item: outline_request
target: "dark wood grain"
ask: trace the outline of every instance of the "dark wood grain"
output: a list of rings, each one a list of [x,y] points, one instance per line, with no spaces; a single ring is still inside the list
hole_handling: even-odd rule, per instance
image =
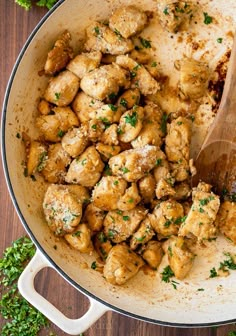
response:
[[[0,61],[0,104],[2,105],[6,86],[13,66],[19,52],[30,33],[46,12],[46,10],[36,7],[27,12],[15,4],[13,0],[0,0],[0,50],[1,54]],[[182,329],[163,327],[142,322],[114,313],[107,313],[84,334],[88,336],[156,336],[226,336],[230,330],[236,329],[233,325],[225,326],[214,328],[192,329]],[[88,300],[82,295],[62,279],[57,273],[52,270],[44,270],[36,277],[36,287],[39,292],[68,316],[72,318],[76,318],[85,312],[88,305]],[[8,193],[3,173],[2,166],[0,166],[0,223],[1,227],[0,240],[0,253],[16,239],[25,234],[25,232],[15,212]],[[54,332],[57,336],[67,335],[51,324],[50,328],[41,332],[40,335],[49,335],[49,330]],[[5,322],[0,318],[0,326]]]

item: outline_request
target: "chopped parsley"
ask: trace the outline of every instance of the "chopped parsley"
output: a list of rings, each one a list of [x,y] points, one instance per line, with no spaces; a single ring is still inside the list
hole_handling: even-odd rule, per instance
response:
[[[208,25],[208,24],[212,23],[212,19],[213,20],[211,16],[209,16],[207,12],[202,13],[204,14],[204,24]]]
[[[160,166],[162,163],[162,158],[158,158],[156,161],[155,167],[156,166]]]
[[[121,105],[126,108],[127,108],[127,104],[128,104],[126,99],[122,98],[121,97],[120,104]]]
[[[17,280],[28,262],[33,256],[35,253],[35,247],[31,240],[27,237],[22,237],[12,242],[14,243],[3,252],[3,256],[0,260],[0,274],[2,286],[0,304],[0,311],[4,319],[9,320],[4,324],[2,324],[0,332],[2,336],[17,335],[32,336],[36,336],[42,328],[48,326],[49,322],[43,314],[38,311],[33,307],[22,297],[17,288]]]
[[[167,220],[164,224],[165,225],[163,226],[168,228],[172,223],[172,221],[171,220]]]
[[[64,136],[65,132],[63,130],[59,130],[57,134],[58,136],[58,137],[62,138]]]
[[[81,163],[83,166],[87,163],[87,159],[86,158],[82,160]]]
[[[116,180],[112,183],[116,186],[120,183],[118,182],[120,181]]]
[[[140,40],[143,47],[149,49],[147,48],[151,48],[151,41],[143,38],[142,39],[142,36]]]
[[[128,168],[124,167],[120,169],[124,174],[130,172]]]
[[[97,27],[94,27],[94,31],[96,35],[96,36],[100,35],[100,31],[99,27],[95,26]]]
[[[81,231],[77,231],[73,233],[72,236],[75,237],[80,237],[80,236],[82,232]]]
[[[123,134],[123,132],[121,128],[119,126],[117,129],[117,134],[119,135]]]
[[[123,38],[120,32],[119,32],[115,27],[114,32],[118,37],[120,40]]]
[[[136,240],[140,242],[141,242],[146,238],[145,234],[143,237],[135,237]]]
[[[199,200],[199,204],[203,206],[208,204],[210,201],[216,199],[212,196],[208,196],[210,197],[202,199]]]
[[[138,119],[137,112],[133,111],[131,115],[129,114],[124,117],[125,118],[125,122],[130,124],[133,127],[135,127],[138,121]]]
[[[169,15],[168,8],[169,7],[165,7],[163,11],[163,12],[165,15]]]
[[[97,128],[97,125],[95,124],[94,124],[90,127],[94,130],[98,129]]]
[[[157,65],[157,63],[158,62],[154,61],[151,63],[151,67],[156,67]]]
[[[96,270],[97,266],[96,261],[94,261],[93,263],[92,261],[91,268],[95,270]]]
[[[59,100],[60,98],[61,93],[57,92],[55,94],[55,100]]]
[[[223,40],[223,38],[217,38],[217,42],[221,44]]]
[[[108,237],[111,239],[113,239],[115,235],[116,232],[113,230],[109,229],[108,232]]]
[[[164,268],[162,273],[161,274],[162,278],[161,276],[161,280],[167,283],[171,282],[170,281],[170,278],[174,276],[174,273],[169,265]]]
[[[117,111],[118,107],[112,104],[108,104],[109,108],[114,112]]]
[[[112,174],[111,168],[110,168],[108,164],[105,166],[104,173],[104,175],[107,176],[111,176]]]
[[[134,201],[133,197],[132,199],[131,197],[128,201],[128,203],[133,203]]]
[[[103,243],[107,241],[107,239],[103,232],[99,232],[98,236],[97,237],[100,242]]]
[[[42,171],[45,165],[45,162],[47,158],[47,152],[45,151],[40,154],[38,163],[37,167],[37,171],[40,172]]]
[[[168,115],[164,113],[161,119],[161,123],[160,127],[163,134],[165,135],[167,132],[167,125]]]
[[[231,253],[225,253],[225,255],[229,258],[220,263],[220,269],[224,269],[223,270],[227,268],[231,270],[236,270],[236,264],[233,259],[231,255],[229,254]]]
[[[117,95],[113,92],[112,93],[108,95],[108,97],[110,100],[114,100],[115,99]]]
[[[214,266],[210,271],[210,276],[208,277],[213,278],[218,276],[218,274],[216,270]]]
[[[130,220],[130,217],[128,216],[123,216],[123,220],[126,221]]]
[[[184,222],[186,220],[187,216],[182,216],[184,217],[178,217],[174,222],[174,224],[180,224]]]

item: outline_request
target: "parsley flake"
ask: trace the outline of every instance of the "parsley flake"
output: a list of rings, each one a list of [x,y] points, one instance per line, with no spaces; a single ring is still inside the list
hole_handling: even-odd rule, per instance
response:
[[[133,127],[135,127],[138,121],[137,111],[136,113],[135,111],[131,114],[129,114],[124,117],[125,118],[125,122],[130,124]]]

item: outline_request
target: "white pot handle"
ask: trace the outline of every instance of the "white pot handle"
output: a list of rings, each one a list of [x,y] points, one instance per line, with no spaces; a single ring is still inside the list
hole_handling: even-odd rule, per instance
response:
[[[52,266],[39,250],[37,250],[34,256],[21,275],[18,281],[18,288],[23,297],[29,302],[37,309],[41,312],[50,320],[62,330],[70,335],[78,335],[86,330],[102,316],[105,312],[109,310],[106,306],[100,303],[89,297],[88,298],[90,302],[90,306],[87,312],[83,316],[78,319],[69,319],[62,313],[53,305],[49,302],[36,291],[34,285],[34,279],[38,272],[42,269],[46,267],[52,267]]]

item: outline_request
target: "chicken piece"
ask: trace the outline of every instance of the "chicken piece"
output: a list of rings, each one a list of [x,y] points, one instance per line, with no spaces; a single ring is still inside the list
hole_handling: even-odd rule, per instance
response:
[[[43,163],[41,171],[43,176],[44,176],[45,180],[51,183],[61,183],[65,181],[66,171],[67,166],[70,164],[71,160],[69,154],[65,151],[60,143],[55,144],[49,145],[47,156]]]
[[[188,198],[191,194],[191,189],[189,183],[185,182],[182,182],[178,184],[174,185],[175,193],[173,196],[174,199],[177,200],[182,200],[182,201]]]
[[[128,239],[137,229],[139,225],[146,215],[148,211],[142,207],[138,206],[128,211],[114,210],[108,212],[105,218],[104,223],[104,232],[111,241],[115,243],[119,243]]]
[[[93,142],[97,142],[99,140],[103,133],[105,128],[105,126],[103,122],[101,120],[97,119],[93,118],[95,119],[90,119],[87,123],[88,131],[87,135],[88,139],[89,140]]]
[[[116,63],[120,66],[130,71],[130,74],[132,78],[131,88],[138,88],[143,95],[155,94],[160,88],[160,86],[157,82],[150,74],[143,65],[138,64],[138,63],[131,58],[126,55],[121,55],[116,57]]]
[[[190,251],[182,237],[171,237],[169,244],[168,250],[167,251],[170,268],[171,268],[176,278],[180,280],[184,279],[192,268],[195,256],[193,252]]]
[[[164,154],[158,147],[154,146],[147,145],[141,148],[126,150],[119,154],[113,157],[109,161],[109,165],[114,175],[123,177],[126,181],[130,182],[134,182],[138,180],[147,174],[150,170],[154,168],[156,163],[157,159],[164,156]]]
[[[104,104],[99,100],[97,100],[89,96],[85,93],[81,91],[76,96],[72,104],[72,108],[73,110],[77,115],[81,123],[85,123],[91,119],[90,115],[92,111],[96,110],[102,106]]]
[[[77,250],[83,253],[88,253],[92,251],[93,249],[93,245],[92,245],[90,229],[88,228],[86,224],[82,223],[77,226],[75,231],[73,233],[69,233],[65,234],[64,238],[69,244],[70,245]]]
[[[116,60],[116,55],[107,54],[103,54],[102,57],[101,63],[104,64],[110,64],[115,62]]]
[[[44,98],[49,102],[54,104],[60,107],[63,107],[69,105],[73,100],[75,96],[78,91],[80,82],[79,83],[79,78],[71,72],[67,70],[66,70],[62,72],[61,72],[56,76],[51,78],[44,94]]]
[[[163,157],[161,157],[157,160],[155,168],[154,167],[153,172],[156,182],[158,182],[162,179],[167,179],[171,177],[170,174],[169,164],[164,155],[164,159]]]
[[[127,182],[123,179],[119,177],[111,176],[105,176],[103,177],[102,177],[98,184],[94,187],[92,195],[94,205],[99,208],[103,210],[108,211],[118,209],[118,208],[117,204],[119,200],[124,194],[127,186]]]
[[[66,30],[56,41],[53,47],[48,53],[46,62],[44,68],[45,74],[49,75],[53,75],[65,68],[67,64],[73,57],[73,51],[72,47],[70,47],[69,43],[71,39],[71,34]]]
[[[92,118],[101,120],[104,124],[108,126],[112,123],[117,122],[119,122],[120,118],[122,114],[122,109],[112,104],[106,104],[104,105],[103,105],[98,109],[95,110],[90,113],[90,117]]]
[[[154,60],[149,58],[150,59],[146,62],[145,63],[145,67],[149,73],[150,73],[152,77],[156,79],[157,81],[161,79],[163,79],[163,75],[162,74],[159,66],[158,65],[157,61]]]
[[[88,203],[90,199],[90,195],[88,189],[85,187],[78,185],[68,185],[66,186],[70,192],[72,192],[83,205]]]
[[[127,53],[131,51],[134,47],[132,41],[128,39],[122,38],[121,35],[113,31],[107,26],[99,22],[93,22],[86,28],[87,39],[85,45],[85,49],[88,51],[100,51],[104,54],[118,55],[122,55]]]
[[[154,240],[150,240],[147,244],[147,245],[143,247],[142,252],[142,257],[148,264],[151,268],[156,269],[157,269],[161,262],[162,258],[164,254],[162,247],[162,244],[159,242]]]
[[[186,161],[183,157],[183,159],[180,159],[178,163],[170,163],[170,169],[171,175],[175,180],[177,182],[182,182],[186,180],[190,177],[191,174],[190,169],[190,164],[189,166],[190,161]]]
[[[129,79],[129,73],[114,63],[114,64],[105,65],[98,68],[86,74],[82,79],[80,84],[81,88],[85,93],[94,98],[99,100],[103,100],[111,94],[117,94],[120,88],[121,87],[128,88],[130,84]]]
[[[40,114],[45,115],[47,115],[51,113],[51,107],[49,102],[43,99],[41,99],[39,103],[37,109],[38,107],[38,112],[39,110]]]
[[[168,128],[168,133],[166,137],[165,144],[166,142],[165,150],[167,157],[168,161],[181,164],[181,160],[186,159],[184,160],[189,161],[189,150],[191,134],[191,125],[189,120],[183,117],[178,117],[178,118],[172,121]]]
[[[97,151],[101,154],[104,160],[108,160],[113,156],[117,155],[121,151],[121,147],[120,146],[106,145],[100,142],[99,141],[96,145],[96,147]]]
[[[124,111],[131,109],[135,106],[133,105],[138,105],[141,97],[140,92],[138,89],[128,89],[120,96],[117,102],[117,106],[122,106],[124,109]]]
[[[148,175],[141,178],[138,182],[139,191],[143,202],[145,203],[149,203],[154,199],[155,195],[156,182],[155,179],[152,174],[148,174]]]
[[[185,221],[181,226],[179,231],[179,235],[183,237],[196,237],[199,242],[213,238],[215,238],[217,232],[216,227],[214,223],[220,204],[219,196],[215,195],[214,193],[210,191],[211,186],[205,183],[201,182],[196,188],[194,188],[192,193],[193,203],[187,217]]]
[[[81,154],[85,149],[88,145],[88,138],[87,133],[88,135],[88,129],[87,125],[82,125],[80,126],[82,127],[78,128],[77,127],[69,129],[67,133],[63,136],[61,143],[63,148],[70,156],[74,158]]]
[[[139,134],[142,128],[143,123],[142,122],[144,115],[142,106],[138,106],[134,105],[132,109],[127,111],[121,116],[119,125],[118,129],[119,133],[119,140],[123,142],[127,143],[135,139]]]
[[[169,199],[171,200],[164,201],[159,204],[159,205],[155,207],[151,221],[152,226],[157,233],[163,237],[168,237],[172,235],[177,235],[179,230],[180,224],[184,222],[185,218],[184,215],[184,211],[182,205],[174,200]]]
[[[101,60],[102,56],[101,52],[97,51],[92,52],[88,53],[83,53],[78,55],[73,59],[71,60],[67,66],[67,69],[73,73],[79,78],[82,79],[86,73],[87,73],[99,67]]]
[[[103,224],[103,220],[104,222],[105,215],[104,211],[96,207],[93,202],[88,204],[85,210],[83,220],[88,223],[88,225],[92,233],[93,234],[97,232],[101,231]]]
[[[157,183],[155,191],[157,199],[160,199],[167,196],[171,196],[173,197],[176,193],[174,188],[173,187],[172,179],[170,178],[161,178]]]
[[[27,154],[27,166],[26,164],[27,169],[27,173],[30,177],[33,173],[37,172],[41,172],[45,165],[47,158],[47,148],[44,144],[37,141],[31,141],[30,143],[29,150]]]
[[[55,113],[52,115],[45,115],[39,116],[36,120],[36,126],[38,127],[41,134],[47,142],[48,141],[53,142],[57,142],[61,141],[62,136],[73,126],[79,126],[79,122],[78,119],[72,110],[68,107],[56,107],[51,110]]]
[[[102,135],[100,139],[100,141],[106,145],[115,146],[113,145],[117,146],[119,143],[118,136],[117,132],[118,128],[117,124],[113,124],[106,128]]]
[[[138,137],[131,142],[133,148],[137,148],[142,147],[148,144],[151,145],[159,146],[160,147],[163,141],[164,133],[161,126],[162,123],[163,113],[158,106],[152,103],[148,103],[144,108],[144,118],[143,125],[142,129],[139,134]]]
[[[125,211],[130,210],[136,207],[136,206],[141,200],[141,198],[138,191],[137,185],[134,183],[132,183],[130,187],[126,189],[126,190],[123,196],[122,195],[117,203],[118,210],[119,209]]]
[[[150,215],[149,213],[141,223],[139,228],[138,229],[132,236],[130,242],[130,246],[132,250],[135,250],[140,244],[142,245],[146,244],[149,240],[151,240],[155,233],[152,227],[151,222]]]
[[[94,146],[89,146],[80,156],[73,160],[66,175],[65,179],[66,183],[79,184],[86,187],[93,187],[97,183],[101,176],[104,167],[104,163],[103,163],[99,154],[96,150]]]
[[[236,244],[236,203],[228,201],[224,201],[221,205],[219,211],[217,215],[216,225],[218,226],[220,231],[229,239],[235,244]]]
[[[129,247],[125,244],[118,244],[111,249],[109,253],[104,267],[103,274],[106,280],[110,283],[114,285],[122,285],[138,273],[139,269],[144,265],[142,258],[138,256],[135,252],[131,251]]]
[[[68,186],[51,184],[48,188],[45,194],[43,202],[43,209],[46,221],[51,231],[56,235],[62,236],[66,233],[70,233],[73,232],[80,222],[82,214],[82,204],[76,195],[66,187]]]
[[[207,63],[185,57],[177,63],[177,69],[179,69],[180,73],[179,88],[182,94],[184,99],[196,99],[200,98],[205,95],[207,90],[211,74],[210,68]]]
[[[191,2],[170,0],[160,0],[158,3],[158,9],[159,19],[161,24],[167,31],[172,33],[176,33],[179,31],[188,30],[189,25],[193,16],[194,11],[194,7],[192,3]]]
[[[145,64],[149,62],[151,58],[151,55],[149,50],[139,50],[133,49],[129,55],[129,56],[139,64]],[[147,70],[150,72],[148,69]],[[146,66],[145,67],[146,69]]]
[[[95,249],[101,258],[105,261],[109,253],[112,248],[112,244],[111,244],[110,240],[108,240],[104,233],[102,231],[96,234],[94,243]]]
[[[190,140],[191,136],[191,129],[190,120],[183,117],[179,117],[172,121],[168,128],[168,133],[165,140],[165,150],[167,157],[168,161],[172,162],[171,167],[171,174],[175,179],[175,180],[180,182],[183,181],[189,177],[190,170],[189,165]]]
[[[125,38],[128,38],[142,31],[147,23],[147,16],[145,12],[134,6],[122,6],[115,10],[109,20],[109,25],[112,30],[118,34]]]

